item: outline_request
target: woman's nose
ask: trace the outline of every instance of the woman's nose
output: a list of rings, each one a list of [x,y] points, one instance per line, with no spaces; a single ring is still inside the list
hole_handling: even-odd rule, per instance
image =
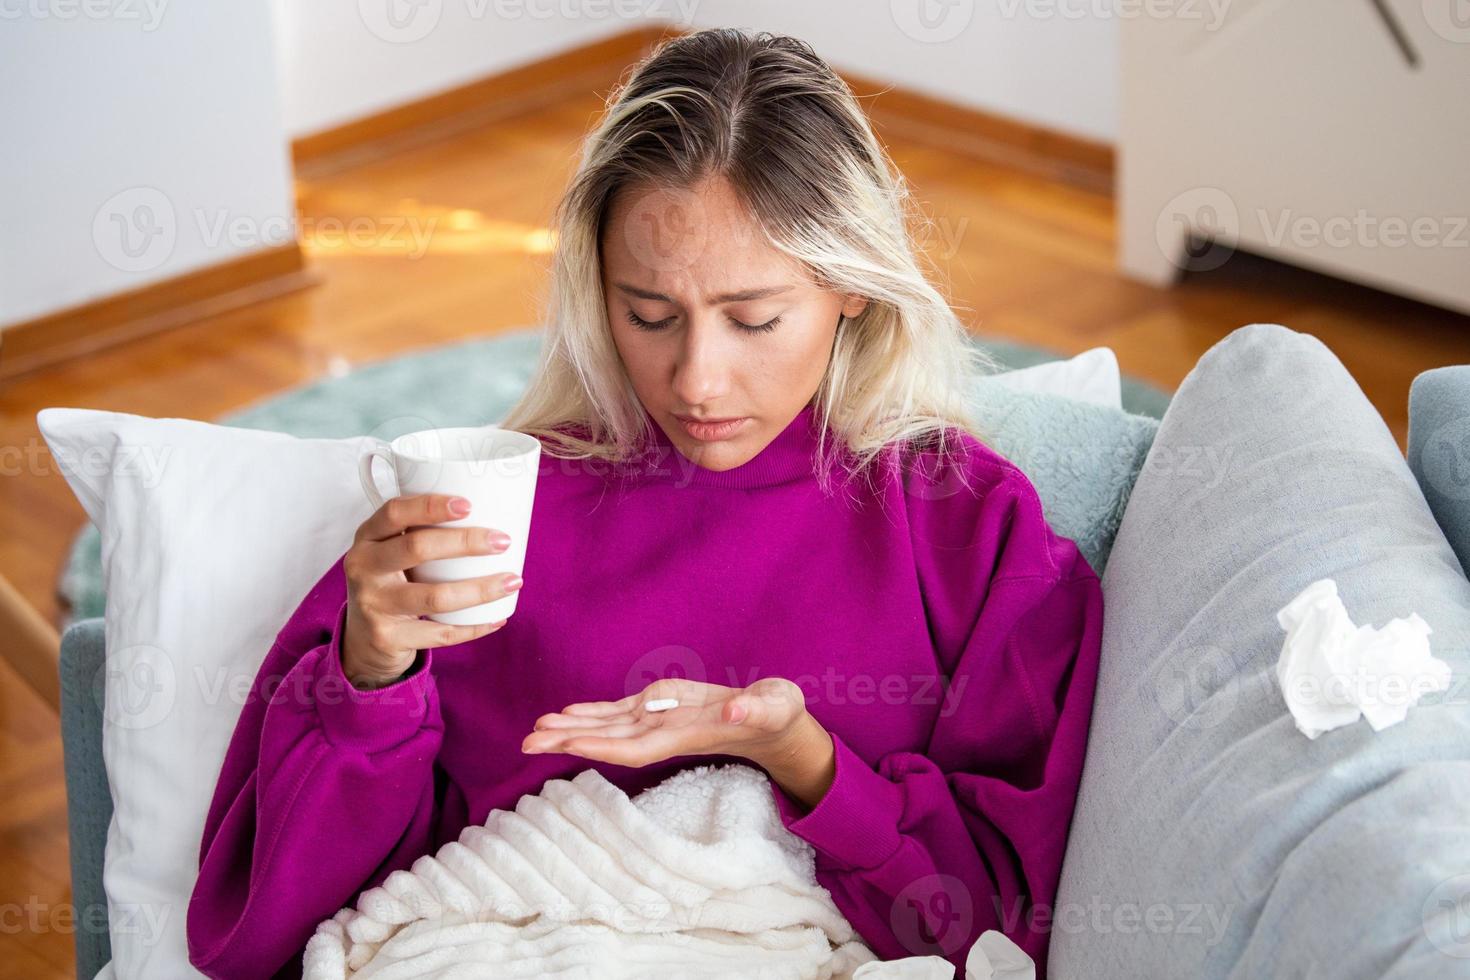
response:
[[[717,402],[728,392],[731,363],[734,352],[719,334],[717,328],[708,324],[694,324],[683,332],[673,378],[674,395],[685,405],[694,406]]]

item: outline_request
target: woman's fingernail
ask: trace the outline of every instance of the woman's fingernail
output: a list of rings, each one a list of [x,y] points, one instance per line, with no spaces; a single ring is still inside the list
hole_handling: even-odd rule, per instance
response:
[[[450,509],[452,513],[462,517],[468,515],[471,509],[471,502],[464,498],[457,497],[450,501]]]
[[[518,575],[511,575],[506,581],[505,587],[507,591],[514,591],[519,589],[523,584],[522,578]]]

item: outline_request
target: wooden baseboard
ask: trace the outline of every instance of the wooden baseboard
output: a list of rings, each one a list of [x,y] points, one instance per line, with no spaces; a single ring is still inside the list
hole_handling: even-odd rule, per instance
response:
[[[1115,154],[1112,144],[1090,140],[972,107],[965,106],[879,82],[847,71],[841,74],[864,105],[877,130],[911,141],[962,153],[984,161],[1018,169],[1111,197],[1114,192]]]
[[[335,172],[406,149],[445,139],[503,118],[522,114],[563,100],[569,95],[607,86],[664,38],[681,32],[676,27],[656,25],[625,32],[317,133],[293,140],[293,158],[298,175],[309,177]]]
[[[5,328],[0,334],[0,380],[8,380],[51,364],[287,293],[314,284],[317,278],[306,272],[300,245],[292,242],[127,292]]]
[[[554,104],[574,93],[607,87],[664,38],[687,32],[675,25],[638,28],[539,61],[296,140],[292,149],[298,173],[307,177],[338,171],[413,147],[446,139],[491,122]],[[1115,163],[1112,146],[879,82],[845,70],[841,74],[860,98],[878,128],[909,140],[965,153],[974,158],[1034,173],[1098,193],[1112,195]]]

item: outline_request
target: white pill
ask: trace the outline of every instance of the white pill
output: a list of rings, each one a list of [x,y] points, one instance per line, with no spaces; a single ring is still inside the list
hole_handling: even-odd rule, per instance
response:
[[[662,712],[679,706],[679,701],[674,698],[664,698],[649,701],[644,706],[644,710],[648,712]]]

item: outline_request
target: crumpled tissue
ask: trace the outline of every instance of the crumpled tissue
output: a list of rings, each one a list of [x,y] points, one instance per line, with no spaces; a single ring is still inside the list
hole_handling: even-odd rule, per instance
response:
[[[1036,965],[1029,955],[998,930],[989,929],[982,932],[972,945],[967,955],[963,980],[1035,980]],[[955,967],[940,955],[927,955],[884,961],[874,961],[861,965],[852,975],[854,980],[955,980]]]
[[[1339,597],[1335,580],[1328,578],[1314,581],[1277,613],[1277,622],[1287,632],[1275,672],[1296,727],[1310,739],[1364,717],[1376,732],[1401,721],[1424,694],[1447,689],[1452,671],[1447,663],[1432,656],[1427,636],[1433,631],[1417,613],[1391,620],[1381,628],[1354,625]]]

